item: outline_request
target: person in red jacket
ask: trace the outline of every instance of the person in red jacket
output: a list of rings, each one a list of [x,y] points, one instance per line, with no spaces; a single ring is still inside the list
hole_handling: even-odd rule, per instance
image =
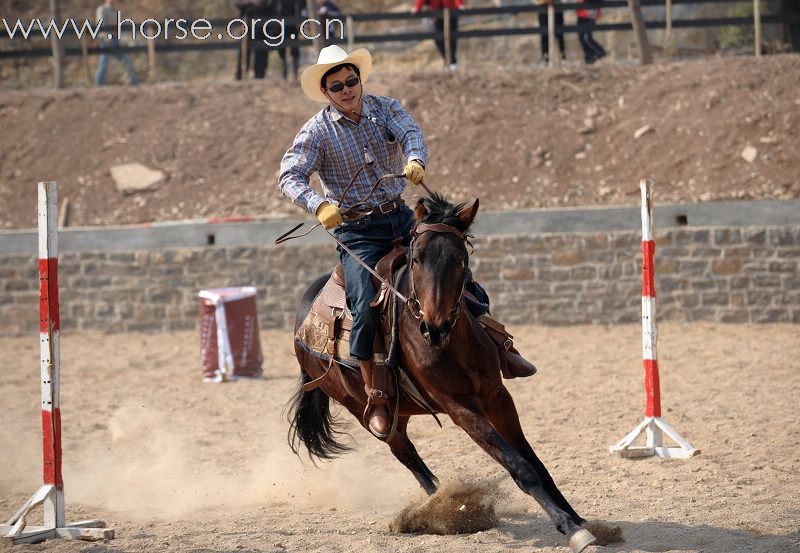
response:
[[[576,10],[577,22],[579,29],[579,40],[584,53],[586,63],[590,64],[607,55],[603,47],[592,38],[592,29],[595,23],[600,18],[601,8],[596,6],[589,8],[583,8]],[[586,0],[579,0],[580,3]]]
[[[417,14],[423,6],[427,5],[430,10],[441,10],[445,8],[450,8],[450,41],[451,63],[448,69],[457,70],[458,66],[456,51],[457,40],[455,36],[458,28],[458,18],[456,14],[456,10],[464,9],[463,0],[415,0],[415,5],[413,9],[413,13]],[[444,33],[444,17],[433,17],[435,31],[440,33]],[[447,63],[444,37],[435,41],[438,48],[446,64]]]

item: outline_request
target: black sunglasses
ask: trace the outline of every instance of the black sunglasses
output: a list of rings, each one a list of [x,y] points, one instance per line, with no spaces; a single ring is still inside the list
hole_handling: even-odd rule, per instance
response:
[[[327,88],[332,92],[337,93],[343,90],[345,86],[352,88],[356,86],[360,81],[360,76],[353,76],[344,81],[344,83],[340,82],[335,83]]]

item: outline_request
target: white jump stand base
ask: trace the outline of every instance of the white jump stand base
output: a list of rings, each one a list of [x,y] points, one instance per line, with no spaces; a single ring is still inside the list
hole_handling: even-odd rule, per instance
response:
[[[55,538],[90,541],[114,539],[114,530],[105,528],[105,522],[98,520],[92,520],[82,521],[61,527],[57,524],[48,525],[47,519],[52,518],[47,512],[54,513],[54,507],[58,508],[61,502],[60,512],[63,513],[63,496],[54,485],[43,485],[17,512],[5,525],[0,525],[0,538],[13,544],[32,544]],[[45,526],[26,526],[26,519],[29,513],[39,505],[45,506]]]
[[[684,439],[668,424],[660,417],[647,417],[636,428],[618,443],[608,449],[612,452],[626,458],[637,458],[657,456],[662,458],[677,459],[687,459],[699,454],[700,450],[695,448]],[[644,431],[646,435],[645,446],[638,446],[632,445]],[[664,446],[664,435],[671,439],[677,446]]]

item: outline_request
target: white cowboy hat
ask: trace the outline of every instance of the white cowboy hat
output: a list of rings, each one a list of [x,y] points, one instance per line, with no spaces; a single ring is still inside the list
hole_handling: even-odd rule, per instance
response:
[[[320,52],[317,63],[305,69],[302,74],[300,81],[301,87],[306,96],[315,101],[326,103],[329,99],[320,91],[321,78],[328,70],[337,65],[349,62],[359,68],[361,83],[366,82],[372,66],[371,56],[367,49],[360,48],[349,54],[337,45],[324,47]]]

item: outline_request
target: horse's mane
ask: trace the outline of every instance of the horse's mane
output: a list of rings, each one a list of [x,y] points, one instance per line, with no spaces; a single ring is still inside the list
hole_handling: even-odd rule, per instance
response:
[[[459,217],[459,213],[467,206],[468,202],[454,204],[445,197],[435,192],[428,196],[423,196],[421,199],[429,212],[422,218],[421,222],[430,224],[439,223],[447,224],[456,228],[467,235],[471,225],[466,223]]]

